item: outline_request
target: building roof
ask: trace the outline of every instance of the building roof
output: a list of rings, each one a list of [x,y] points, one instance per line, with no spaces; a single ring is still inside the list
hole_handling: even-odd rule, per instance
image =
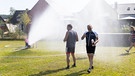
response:
[[[0,16],[0,21],[1,19],[4,23],[4,19]]]
[[[129,17],[124,17],[120,19],[123,20],[130,20],[128,19],[132,20],[131,19],[134,20],[135,20],[135,17],[127,16]]]
[[[135,3],[129,3],[127,4],[118,4],[117,6],[117,10],[118,14],[135,14]]]
[[[20,21],[18,21],[19,15],[20,14],[24,12],[26,10],[16,10],[15,13],[14,12],[12,19],[11,17],[11,22],[12,24],[16,24]]]
[[[29,12],[28,10],[28,14],[31,19],[31,21],[33,21],[35,17],[37,19],[41,16],[48,6],[48,3],[44,0],[39,0],[33,7]],[[26,27],[27,31],[26,32],[28,33],[30,29],[31,25],[32,27],[32,22]]]
[[[8,29],[4,20],[0,15],[0,21],[2,21],[4,23],[0,25],[0,27],[4,32],[7,31],[8,31]]]
[[[44,0],[39,0],[34,6],[28,13],[31,18],[34,19],[35,16],[36,18],[40,16],[48,6],[48,3]]]
[[[3,19],[8,19],[10,16],[11,15],[0,15]]]

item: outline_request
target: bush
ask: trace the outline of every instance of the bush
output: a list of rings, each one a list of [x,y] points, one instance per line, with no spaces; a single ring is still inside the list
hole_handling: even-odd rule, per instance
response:
[[[9,35],[9,38],[13,39],[17,39],[17,35],[18,37],[17,33],[9,33],[8,37]]]
[[[4,30],[0,29],[0,35],[2,39],[3,37],[3,31]]]
[[[16,32],[12,33],[10,32],[7,34],[5,34],[3,39],[23,39],[24,34],[25,33],[20,30],[18,29],[20,28],[16,28]],[[1,34],[1,30],[0,32]]]

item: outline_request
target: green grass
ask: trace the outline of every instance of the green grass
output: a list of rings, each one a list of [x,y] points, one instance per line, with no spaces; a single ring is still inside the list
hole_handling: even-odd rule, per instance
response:
[[[126,54],[124,50],[128,47],[98,47],[96,51],[96,54],[94,60],[94,69],[89,75],[86,71],[88,68],[89,63],[88,62],[87,55],[84,53],[79,54],[81,53],[76,54],[77,60],[77,67],[73,68],[68,69],[70,70],[65,70],[66,64],[65,59],[65,55],[64,51],[50,50],[39,48],[34,48],[26,50],[16,51],[14,50],[24,46],[24,42],[22,41],[1,41],[0,44],[0,76],[135,76],[135,53],[134,49],[131,50],[130,54]],[[72,65],[72,61],[71,59],[71,63]]]

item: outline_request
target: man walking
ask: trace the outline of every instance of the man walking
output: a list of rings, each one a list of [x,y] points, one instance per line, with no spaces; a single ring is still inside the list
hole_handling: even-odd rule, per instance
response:
[[[73,63],[72,67],[76,67],[76,60],[74,52],[75,54],[75,45],[77,40],[78,42],[78,37],[77,32],[76,32],[72,30],[72,26],[73,25],[69,24],[67,26],[67,31],[65,37],[63,41],[66,42],[66,57],[67,65],[66,69],[69,69],[70,67],[70,58],[69,60],[70,56],[70,52],[71,54],[73,59],[74,65]]]
[[[90,70],[94,68],[93,65],[93,59],[95,51],[96,45],[98,42],[98,34],[97,33],[92,31],[92,26],[90,25],[87,26],[88,32],[84,33],[82,37],[81,36],[82,41],[85,37],[86,39],[86,47],[87,53],[89,60],[90,65],[88,70],[86,71],[89,73],[92,71]]]

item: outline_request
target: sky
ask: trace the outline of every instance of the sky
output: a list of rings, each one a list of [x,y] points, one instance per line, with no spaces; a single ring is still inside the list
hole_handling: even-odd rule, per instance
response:
[[[0,0],[0,14],[9,14],[10,12],[9,13],[10,7],[12,7],[17,10],[25,10],[26,8],[30,9],[36,4],[38,0]],[[83,0],[85,2],[81,2],[82,0],[79,1],[79,0],[47,0],[48,2],[53,3],[54,2],[60,5],[64,4],[61,2],[67,2],[72,1],[74,3],[77,2],[75,1],[80,2],[83,4],[81,5],[85,5],[85,3],[87,3],[88,0]],[[135,0],[104,0],[109,4],[114,4],[114,2],[116,2],[120,4],[127,3],[135,3]],[[82,8],[82,6],[80,7],[77,8]],[[71,4],[73,5],[75,4]]]

